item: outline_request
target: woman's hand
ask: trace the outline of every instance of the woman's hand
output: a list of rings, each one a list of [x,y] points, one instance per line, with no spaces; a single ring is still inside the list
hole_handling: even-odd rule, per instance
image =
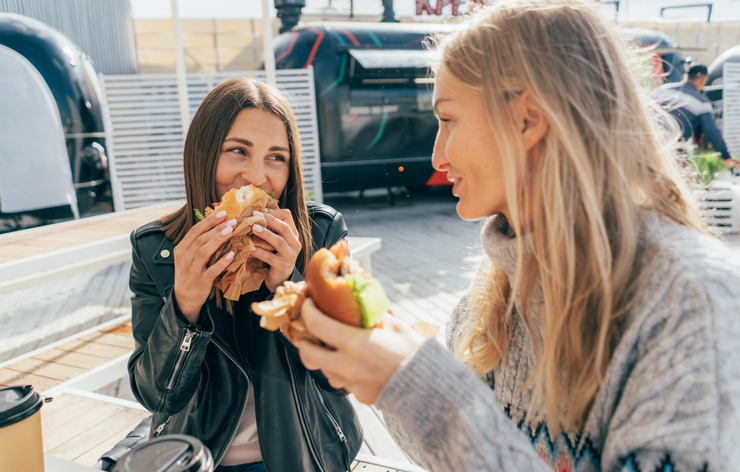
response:
[[[229,239],[236,224],[236,220],[222,221],[226,215],[225,210],[210,215],[192,227],[181,241],[174,249],[175,275],[174,294],[178,307],[185,317],[192,323],[196,322],[202,306],[210,295],[215,278],[226,269],[234,257],[233,250],[208,268],[208,262],[217,249]]]
[[[255,234],[274,247],[277,252],[274,253],[261,248],[254,247],[251,255],[269,265],[270,269],[264,283],[273,294],[277,288],[292,276],[297,258],[302,248],[298,233],[290,211],[286,209],[269,210],[265,214],[255,211],[254,215],[264,215],[268,229],[256,224],[252,228]]]
[[[302,306],[301,315],[309,332],[331,347],[322,347],[303,339],[296,343],[303,364],[310,370],[320,369],[331,385],[335,388],[342,388],[356,395],[358,400],[367,404],[374,403],[379,393],[399,366],[427,340],[400,320],[387,313],[380,318],[382,326],[371,329],[356,328],[340,322],[322,313],[311,299],[307,299]]]

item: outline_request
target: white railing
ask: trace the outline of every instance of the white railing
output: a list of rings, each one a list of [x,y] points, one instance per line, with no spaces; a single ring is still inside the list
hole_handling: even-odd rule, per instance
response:
[[[106,143],[115,210],[120,211],[185,198],[182,165],[183,137],[179,108],[176,74],[101,75],[105,117]],[[277,85],[287,94],[296,117],[303,150],[304,185],[314,201],[322,201],[320,162],[313,73],[313,67],[305,69],[276,71]],[[248,75],[264,81],[264,71],[189,73],[187,77],[190,112],[192,117],[203,99],[215,86],[232,77]]]
[[[728,176],[720,180],[715,180],[705,189],[698,189],[694,191],[695,196],[697,197],[702,215],[707,225],[714,228],[716,232],[724,234],[729,233],[736,233],[740,232],[740,178]]]

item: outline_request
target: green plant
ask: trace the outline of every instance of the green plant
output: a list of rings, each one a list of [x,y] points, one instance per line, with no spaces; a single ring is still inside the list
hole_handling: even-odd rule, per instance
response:
[[[719,171],[725,167],[720,154],[712,151],[699,151],[691,154],[689,158],[694,164],[696,168],[696,174],[697,180],[705,186],[707,186],[716,178]]]

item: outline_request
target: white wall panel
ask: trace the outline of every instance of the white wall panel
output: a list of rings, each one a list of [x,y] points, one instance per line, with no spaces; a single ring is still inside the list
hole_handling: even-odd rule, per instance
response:
[[[185,199],[182,164],[183,137],[180,123],[176,75],[170,73],[162,74],[100,75],[104,93],[106,134],[115,210],[120,211],[177,199]],[[314,201],[322,201],[320,162],[318,147],[318,133],[313,82],[313,68],[277,71],[277,85],[286,93],[295,113],[302,144],[305,188]],[[189,101],[192,117],[206,94],[223,81],[235,76],[248,75],[264,81],[264,71],[244,72],[192,73],[187,75]]]

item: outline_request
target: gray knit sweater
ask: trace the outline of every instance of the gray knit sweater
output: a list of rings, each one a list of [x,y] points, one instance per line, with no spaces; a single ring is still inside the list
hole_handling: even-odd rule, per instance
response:
[[[645,283],[626,318],[626,326],[582,431],[550,431],[545,424],[533,424],[525,419],[537,415],[527,411],[532,391],[523,387],[534,368],[535,356],[532,340],[521,319],[515,319],[512,342],[503,361],[484,380],[477,377],[436,341],[428,341],[392,376],[375,403],[383,412],[391,433],[413,460],[430,471],[679,471],[683,472],[740,470],[740,254],[716,239],[692,231],[653,215],[649,219],[643,248],[652,259]],[[482,243],[489,258],[514,278],[517,244],[499,218],[492,218],[482,228]],[[447,327],[448,348],[454,352],[466,315],[466,299],[461,300]],[[536,288],[528,309],[542,310],[541,290]],[[514,309],[522,310],[518,295]]]

